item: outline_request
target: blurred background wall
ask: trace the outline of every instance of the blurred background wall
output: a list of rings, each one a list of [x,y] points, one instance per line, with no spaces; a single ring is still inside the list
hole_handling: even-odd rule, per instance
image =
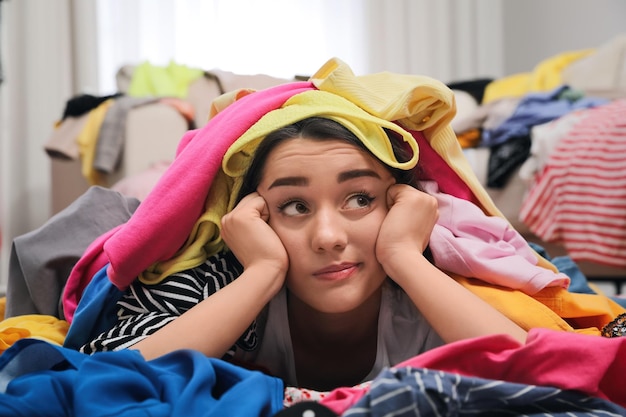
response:
[[[2,240],[0,263],[0,291],[4,291],[11,240],[42,225],[50,216],[50,162],[42,146],[62,114],[66,101],[76,94],[110,94],[115,88],[115,73],[121,65],[148,61],[158,64],[170,61],[206,69],[217,68],[244,74],[263,73],[280,77],[312,74],[332,55],[347,61],[357,74],[382,71],[423,74],[448,82],[484,77],[498,77],[531,70],[540,61],[561,52],[596,47],[626,30],[626,3],[622,0],[507,0],[271,0],[266,2],[243,0],[0,0],[0,63],[2,71],[0,90],[0,225]]]

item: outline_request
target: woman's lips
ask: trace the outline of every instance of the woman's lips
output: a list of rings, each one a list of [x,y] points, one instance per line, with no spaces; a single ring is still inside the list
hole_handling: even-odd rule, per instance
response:
[[[358,263],[343,263],[341,264],[328,266],[313,273],[313,275],[317,278],[328,280],[340,280],[345,279],[349,277],[356,272],[358,267]]]

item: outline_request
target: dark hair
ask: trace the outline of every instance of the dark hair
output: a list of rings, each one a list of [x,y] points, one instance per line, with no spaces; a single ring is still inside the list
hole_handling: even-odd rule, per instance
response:
[[[287,140],[300,137],[323,140],[341,139],[365,151],[375,157],[367,147],[348,129],[336,121],[321,117],[311,117],[271,132],[261,141],[254,154],[252,161],[243,177],[242,185],[237,197],[237,203],[244,197],[256,190],[261,180],[267,157],[276,146]],[[385,165],[398,183],[408,184],[420,189],[416,179],[414,170],[403,170]],[[394,153],[398,161],[403,162],[409,160],[410,156],[407,148],[402,146],[401,139],[397,138],[395,133],[385,129],[386,134],[390,137]]]

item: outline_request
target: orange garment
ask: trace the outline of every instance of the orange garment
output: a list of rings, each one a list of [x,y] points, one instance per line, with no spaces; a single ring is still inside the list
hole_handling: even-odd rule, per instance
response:
[[[170,106],[179,112],[186,120],[189,123],[193,122],[195,117],[195,111],[194,107],[190,103],[179,98],[173,97],[164,97],[159,99],[159,102],[166,104]]]
[[[61,346],[63,343],[70,325],[65,321],[49,315],[28,315],[16,316],[0,321],[0,354],[9,348],[16,342],[21,339],[28,338],[35,338],[49,342]]]
[[[458,276],[453,277],[462,285],[493,306],[520,326],[526,330],[533,328],[544,328],[596,335],[600,336],[602,328],[617,316],[625,311],[621,306],[603,295],[573,293],[559,287],[547,287],[532,296],[526,294],[521,291],[492,285],[479,280]]]
[[[457,133],[457,138],[461,147],[461,148],[465,149],[477,147],[480,142],[481,138],[481,134],[480,129],[472,129],[461,133]]]

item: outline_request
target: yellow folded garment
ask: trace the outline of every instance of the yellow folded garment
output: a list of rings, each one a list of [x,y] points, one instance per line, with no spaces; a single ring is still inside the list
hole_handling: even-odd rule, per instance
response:
[[[446,85],[435,79],[425,76],[383,72],[359,76],[355,76],[349,66],[338,58],[332,58],[311,77],[311,81],[318,89],[342,96],[373,115],[383,119],[397,122],[406,129],[418,131],[423,131],[426,136],[435,136],[441,131],[449,129],[449,125],[456,113],[456,104],[454,94]]]
[[[482,105],[499,99],[513,97],[521,97],[532,92],[543,92],[552,90],[563,85],[562,71],[566,68],[573,62],[585,57],[593,52],[593,49],[564,52],[551,57],[540,62],[531,72],[515,74],[494,80],[486,86],[483,98]]]
[[[94,168],[93,164],[100,130],[106,114],[113,103],[115,99],[110,99],[105,101],[89,112],[87,120],[77,139],[81,161],[81,173],[90,185],[106,185],[106,182],[101,173]]]
[[[376,156],[387,165],[397,168],[408,170],[414,167],[417,163],[419,155],[418,145],[415,139],[409,132],[388,120],[372,115],[348,100],[335,94],[318,90],[310,90],[296,95],[287,100],[281,108],[271,111],[266,114],[240,137],[227,151],[223,159],[222,168],[227,175],[236,178],[244,174],[258,145],[266,135],[280,127],[289,125],[309,117],[318,116],[334,120],[346,127]],[[408,144],[412,151],[412,158],[408,161],[398,161],[394,155],[391,143],[383,128],[396,132]]]
[[[211,103],[209,114],[209,120],[215,116],[231,104],[236,101],[250,94],[255,92],[256,90],[248,88],[242,89],[244,88],[230,91],[219,96],[214,99]]]
[[[62,345],[69,329],[69,325],[65,320],[61,320],[53,316],[45,315],[24,315],[13,317],[0,321],[0,353],[4,352],[18,340],[25,338],[35,338],[47,341],[57,345]]]
[[[485,90],[482,103],[485,104],[505,98],[518,98],[523,96],[530,92],[530,85],[531,73],[517,73],[493,80],[485,88]]]

